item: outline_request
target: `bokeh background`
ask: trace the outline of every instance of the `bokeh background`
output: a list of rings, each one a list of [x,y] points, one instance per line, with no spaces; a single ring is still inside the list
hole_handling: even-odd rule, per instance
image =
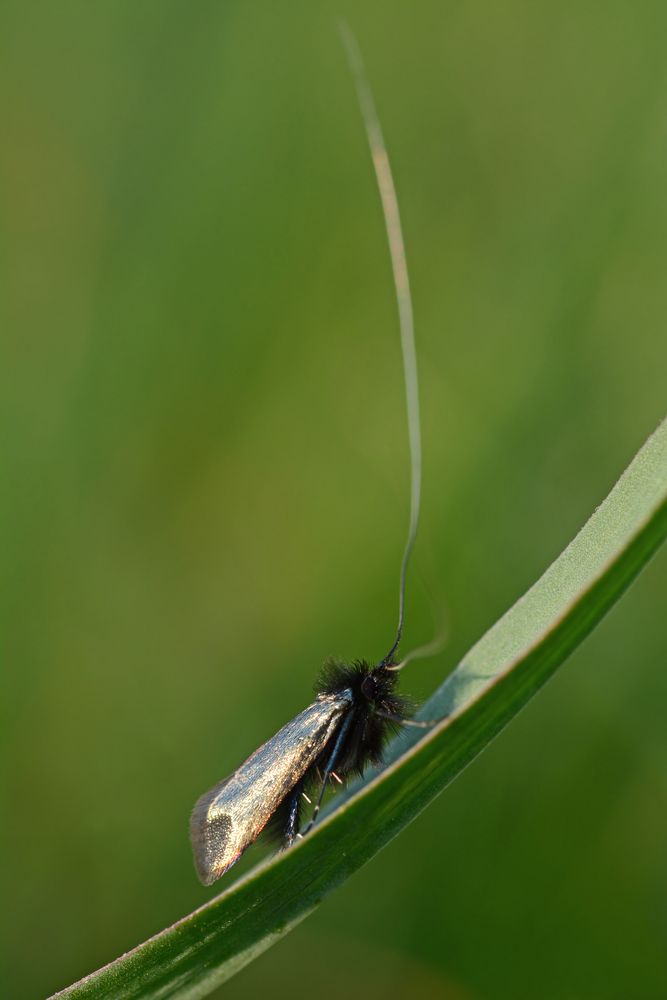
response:
[[[667,9],[659,0],[367,3],[64,2],[57,4],[3,3],[0,18],[1,391],[0,592],[2,679],[2,997],[43,997],[104,963],[213,896],[195,881],[186,829],[193,801],[306,703],[325,655],[378,657],[395,627],[397,576],[407,517],[407,448],[398,334],[383,226],[362,126],[334,20],[346,14],[362,46],[393,161],[402,210],[416,309],[424,430],[424,513],[409,597],[406,648],[431,636],[430,599],[446,599],[451,635],[445,654],[412,667],[404,684],[416,697],[428,694],[487,627],[537,578],[601,500],[665,411],[667,291]],[[547,689],[418,821],[292,934],[220,991],[219,996],[412,997],[493,1000],[663,997],[667,995],[667,690],[665,604],[667,561],[663,552]]]

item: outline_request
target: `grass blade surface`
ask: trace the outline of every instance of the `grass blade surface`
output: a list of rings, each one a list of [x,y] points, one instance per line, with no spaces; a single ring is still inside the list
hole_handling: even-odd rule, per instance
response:
[[[329,815],[301,844],[261,865],[210,902],[110,964],[56,995],[74,998],[123,998],[204,997],[303,919],[332,890],[380,850],[430,802],[487,745],[591,631],[651,557],[667,535],[667,422],[663,422],[574,540],[527,593],[484,635],[420,712],[424,718],[447,716],[430,731],[406,731],[391,745],[384,770],[370,775],[335,800]]]

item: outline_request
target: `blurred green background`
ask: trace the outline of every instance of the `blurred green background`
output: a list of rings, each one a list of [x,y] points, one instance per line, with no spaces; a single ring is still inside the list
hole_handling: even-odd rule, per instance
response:
[[[542,572],[598,504],[665,410],[667,290],[667,10],[662,2],[398,2],[342,4],[118,2],[3,5],[0,20],[1,389],[0,592],[2,679],[2,997],[43,997],[109,960],[213,896],[196,883],[186,830],[194,800],[307,703],[325,655],[379,657],[395,628],[398,568],[407,518],[407,450],[399,340],[381,214],[353,88],[334,25],[346,13],[361,43],[393,161],[415,296],[424,431],[424,513],[410,592],[405,649],[430,637],[429,594],[446,597],[452,639],[444,655],[412,666],[403,685],[416,697],[428,694],[476,639]],[[667,561],[663,552],[558,677],[490,749],[413,826],[291,935],[220,991],[220,996],[291,998],[298,989],[318,998],[662,998],[667,996],[667,690],[665,608]]]

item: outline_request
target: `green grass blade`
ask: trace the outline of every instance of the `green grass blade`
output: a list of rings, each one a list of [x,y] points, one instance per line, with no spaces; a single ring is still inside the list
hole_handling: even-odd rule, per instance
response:
[[[335,804],[327,818],[302,843],[259,867],[204,906],[109,965],[62,992],[58,997],[93,998],[203,997],[271,945],[310,912],[324,896],[371,858],[427,805],[501,730],[603,617],[667,536],[667,422],[662,423],[582,530],[534,586],[480,640],[422,710],[424,718],[448,714],[445,720],[424,735],[414,730],[402,734],[392,746],[387,766],[379,773],[367,777]]]

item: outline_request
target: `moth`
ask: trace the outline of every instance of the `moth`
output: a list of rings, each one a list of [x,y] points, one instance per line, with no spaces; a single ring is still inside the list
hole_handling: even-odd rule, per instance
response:
[[[196,871],[203,885],[210,885],[223,875],[266,828],[286,848],[309,832],[317,818],[329,781],[343,782],[352,775],[361,775],[368,764],[380,765],[387,740],[405,724],[428,728],[433,722],[411,720],[414,705],[397,691],[399,672],[409,660],[435,652],[436,642],[415,651],[398,663],[396,659],[403,631],[407,569],[417,533],[421,485],[421,450],[417,372],[412,307],[397,198],[384,139],[357,43],[345,24],[340,28],[355,83],[383,208],[398,305],[405,380],[411,464],[411,491],[409,528],[400,571],[398,628],[390,650],[377,664],[362,660],[347,664],[331,660],[326,662],[316,685],[316,699],[259,748],[238,769],[199,798],[191,815],[190,832]],[[310,817],[302,828],[304,802],[311,806],[313,788],[316,796]]]

